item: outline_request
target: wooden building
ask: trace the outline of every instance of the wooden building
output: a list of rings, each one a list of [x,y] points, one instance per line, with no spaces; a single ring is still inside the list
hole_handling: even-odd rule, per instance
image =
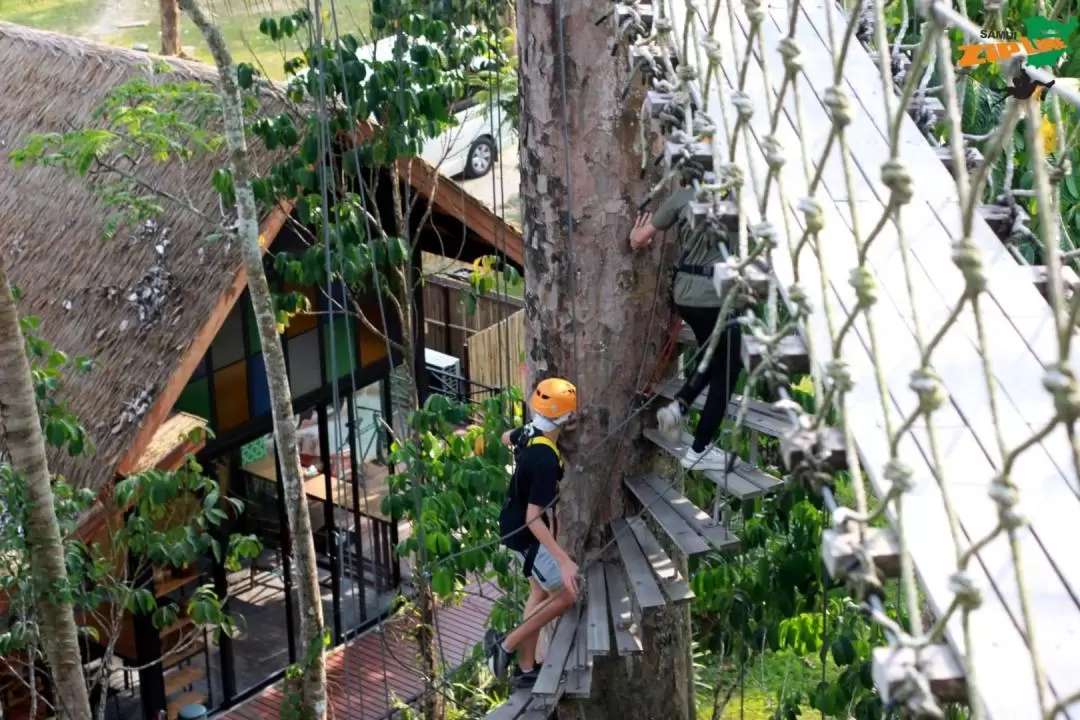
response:
[[[116,512],[108,500],[115,479],[150,467],[175,468],[192,451],[228,494],[245,499],[246,509],[229,530],[257,533],[265,543],[264,555],[238,574],[208,559],[192,569],[158,568],[140,581],[153,585],[156,597],[183,601],[198,584],[213,583],[240,621],[240,634],[215,641],[188,617],[159,630],[146,614],[124,614],[110,667],[108,715],[153,718],[193,702],[224,710],[279,679],[300,651],[290,567],[290,552],[262,356],[236,243],[208,242],[205,219],[170,202],[159,219],[103,241],[107,210],[84,179],[71,179],[55,168],[18,169],[0,162],[0,247],[14,283],[24,292],[19,311],[40,318],[40,333],[65,353],[90,356],[95,370],[68,378],[62,395],[89,432],[94,448],[88,456],[51,455],[49,467],[75,485],[99,491],[99,503],[80,528],[83,539],[107,539]],[[399,529],[378,511],[387,472],[381,423],[390,421],[388,374],[401,358],[388,352],[386,340],[328,304],[328,298],[345,299],[341,285],[287,288],[270,271],[272,285],[307,294],[315,313],[294,317],[282,337],[301,437],[301,457],[324,589],[324,614],[336,645],[361,632],[386,613],[403,572],[391,552]],[[150,72],[148,55],[0,22],[1,95],[0,146],[10,152],[28,133],[59,132],[91,123],[94,110],[124,81]],[[520,265],[521,235],[421,160],[412,160],[409,175],[413,191],[433,206],[426,226],[412,228],[424,247],[469,259],[498,250]],[[151,165],[134,169],[154,188],[186,187],[192,204],[206,215],[220,212],[209,178],[225,161],[224,155],[185,164]],[[260,223],[270,253],[299,249],[301,241],[285,207],[268,210]],[[5,719],[26,716],[26,685],[0,672],[0,701]],[[171,58],[172,80],[216,81],[212,68]],[[378,329],[400,340],[398,323],[380,324],[376,296],[355,298]],[[193,445],[179,440],[181,430],[203,426],[213,430],[213,439]],[[87,640],[84,661],[101,662],[102,648]],[[11,622],[6,603],[0,603],[0,623]]]

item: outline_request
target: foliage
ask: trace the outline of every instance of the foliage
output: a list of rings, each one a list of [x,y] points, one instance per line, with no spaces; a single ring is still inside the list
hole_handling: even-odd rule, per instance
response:
[[[511,451],[500,438],[514,424],[505,409],[521,404],[520,392],[513,388],[481,402],[478,408],[452,401],[441,395],[431,395],[423,407],[410,415],[409,426],[414,432],[407,438],[399,438],[392,446],[389,461],[399,470],[388,478],[390,493],[383,499],[382,512],[398,520],[408,520],[415,530],[397,548],[398,555],[417,554],[430,574],[432,591],[440,597],[454,597],[469,581],[469,573],[475,578],[486,577],[492,570],[501,588],[510,591],[497,601],[491,623],[504,628],[512,626],[520,609],[517,605],[520,574],[511,572],[510,555],[500,544],[499,513],[506,495],[509,477],[505,469],[512,461]]]
[[[509,65],[496,36],[488,30],[492,3],[401,3],[382,0],[372,4],[371,26],[379,33],[397,37],[391,57],[372,60],[357,56],[362,40],[353,34],[324,31],[323,45],[305,44],[301,54],[284,60],[292,100],[306,109],[298,120],[291,111],[258,120],[252,129],[269,150],[286,149],[291,153],[255,184],[256,195],[263,201],[294,200],[299,222],[310,229],[309,246],[303,253],[278,253],[276,270],[290,281],[303,285],[326,284],[325,254],[328,246],[339,260],[331,273],[353,291],[350,312],[362,315],[358,302],[372,287],[388,299],[388,309],[403,321],[408,302],[408,266],[416,240],[399,229],[413,226],[410,207],[402,209],[401,216],[383,217],[379,209],[378,178],[369,171],[380,166],[394,168],[397,160],[418,155],[426,142],[456,125],[452,105],[469,90]],[[306,36],[316,20],[304,9],[283,17],[262,19],[260,32],[274,39]],[[259,73],[253,67],[240,65],[241,85],[252,86]],[[336,138],[333,147],[341,162],[327,159],[327,138]],[[368,131],[353,132],[357,125],[370,119],[378,123]],[[324,218],[323,191],[328,193]]]
[[[223,504],[216,482],[204,476],[198,463],[190,456],[177,471],[150,470],[122,479],[100,511],[115,515],[100,534],[84,538],[78,530],[98,500],[94,490],[73,487],[61,477],[53,477],[53,494],[66,557],[67,583],[61,587],[44,584],[31,565],[24,531],[30,509],[25,479],[6,462],[0,463],[0,503],[5,513],[0,530],[0,594],[7,597],[7,606],[0,614],[0,656],[44,660],[35,606],[39,599],[63,599],[72,603],[81,632],[111,650],[120,629],[120,616],[113,608],[151,614],[155,628],[173,623],[181,612],[190,616],[199,628],[232,633],[235,625],[210,585],[198,588],[182,607],[173,601],[157,599],[149,583],[150,567],[186,567],[208,552],[235,568],[240,558],[255,557],[262,548],[255,538],[233,535],[224,548],[219,539],[228,508],[240,513],[243,505],[235,499]],[[62,400],[63,380],[66,372],[91,372],[93,365],[86,357],[70,358],[40,336],[37,318],[20,318],[32,371],[39,411],[48,445],[76,456],[91,450],[84,430]]]
[[[134,228],[146,220],[161,215],[167,202],[201,216],[204,212],[190,202],[187,189],[174,193],[172,188],[155,187],[148,180],[155,166],[171,162],[186,163],[206,154],[218,152],[225,143],[220,130],[220,98],[211,86],[197,81],[168,81],[169,66],[159,61],[154,64],[146,77],[138,77],[116,87],[108,98],[92,114],[90,127],[73,128],[64,132],[33,134],[21,139],[21,145],[9,155],[16,168],[32,164],[58,167],[71,176],[87,179],[101,201],[110,211],[104,230],[106,239],[111,239],[123,228]],[[247,96],[247,112],[253,112],[259,105],[254,96]],[[211,222],[207,231],[226,220],[222,217]]]

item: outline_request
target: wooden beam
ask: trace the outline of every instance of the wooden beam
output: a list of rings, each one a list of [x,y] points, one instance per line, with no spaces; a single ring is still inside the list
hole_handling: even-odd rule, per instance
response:
[[[1049,297],[1049,268],[1046,266],[1023,266],[1031,274],[1032,280],[1040,294],[1047,300]],[[1080,277],[1070,266],[1062,265],[1062,275],[1066,298],[1069,298],[1080,286]]]
[[[610,626],[605,571],[602,563],[594,563],[589,567],[587,577],[587,649],[589,655],[608,655],[610,651]]]
[[[627,518],[627,524],[634,535],[653,572],[659,580],[660,584],[668,598],[673,603],[686,602],[694,598],[694,593],[675,567],[675,565],[642,519],[635,517]]]
[[[830,576],[835,579],[842,579],[846,576],[849,566],[855,559],[855,548],[862,542],[876,569],[886,578],[899,577],[900,559],[899,542],[894,531],[889,528],[866,528],[861,540],[857,532],[843,532],[833,529],[824,529],[822,540],[822,555],[825,566]]]
[[[643,609],[666,606],[666,602],[663,594],[657,585],[649,563],[626,522],[624,518],[616,518],[611,521],[611,527],[614,534],[622,562],[639,607]]]
[[[617,650],[619,655],[628,655],[642,652],[642,647],[639,630],[634,621],[634,617],[631,596],[621,569],[618,565],[611,563],[605,563],[606,583]]]
[[[577,625],[577,632],[572,650],[567,663],[568,678],[564,686],[566,696],[574,698],[587,698],[591,696],[592,669],[593,663],[588,647],[589,625],[586,621],[591,605],[583,610]]]
[[[805,345],[800,337],[796,335],[789,335],[780,339],[773,350],[774,358],[789,376],[810,374],[810,364],[808,352]],[[764,362],[765,345],[752,336],[743,334],[742,358],[748,372],[752,371]]]
[[[532,694],[530,689],[525,688],[516,691],[503,703],[484,716],[486,720],[514,720],[520,716],[529,706]]]
[[[947,645],[933,645],[919,651],[920,670],[927,676],[932,694],[940,701],[948,703],[960,703],[968,701],[965,677],[962,665]],[[872,677],[876,688],[885,703],[899,687],[908,669],[914,666],[916,661],[916,651],[911,648],[880,647],[872,650]]]
[[[705,542],[668,503],[640,478],[627,479],[625,483],[673,542],[685,555],[692,556],[707,553],[709,549]]]
[[[186,349],[181,355],[180,360],[147,414],[129,449],[116,469],[116,474],[122,476],[130,474],[133,468],[172,409],[191,376],[202,360],[236,302],[242,294],[247,284],[247,271],[242,265],[235,274],[232,281]],[[292,208],[291,203],[283,203],[273,208],[260,225],[260,237],[266,237],[264,252],[270,246],[285,223]]]
[[[580,604],[575,604],[566,611],[559,620],[544,661],[532,690],[533,695],[555,695],[562,683],[563,673],[572,650],[572,646],[577,634],[577,629],[581,608]]]
[[[675,512],[696,532],[719,552],[734,552],[740,548],[740,540],[721,524],[713,522],[711,517],[665,481],[655,476],[646,476],[643,481],[653,492],[662,497]]]

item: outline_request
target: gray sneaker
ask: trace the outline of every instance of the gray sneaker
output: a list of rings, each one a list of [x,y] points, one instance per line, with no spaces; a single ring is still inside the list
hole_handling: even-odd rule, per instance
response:
[[[679,401],[674,400],[658,410],[656,415],[659,429],[664,435],[677,442],[688,417]]]
[[[528,688],[532,688],[536,682],[539,674],[539,667],[535,667],[529,671],[522,671],[520,667],[515,667],[514,671],[510,679],[511,690],[516,690]]]

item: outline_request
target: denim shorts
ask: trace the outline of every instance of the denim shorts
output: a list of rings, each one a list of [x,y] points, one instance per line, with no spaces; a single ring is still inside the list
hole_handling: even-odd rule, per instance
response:
[[[562,588],[561,571],[558,563],[545,547],[541,545],[536,554],[532,568],[532,577],[535,577],[542,589],[548,592],[555,592]],[[511,551],[524,568],[525,559],[523,555],[516,551]]]

